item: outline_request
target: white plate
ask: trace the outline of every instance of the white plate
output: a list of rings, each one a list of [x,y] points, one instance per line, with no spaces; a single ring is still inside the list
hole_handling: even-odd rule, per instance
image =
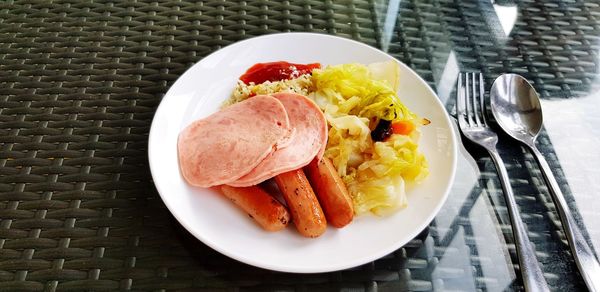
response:
[[[424,182],[408,191],[408,207],[388,217],[381,218],[369,215],[356,217],[351,224],[342,229],[328,228],[325,234],[315,239],[304,238],[296,232],[294,226],[290,226],[284,231],[272,233],[264,231],[229,201],[214,191],[188,186],[179,173],[176,145],[178,134],[187,125],[218,110],[223,101],[228,98],[238,78],[248,68],[258,62],[278,61],[282,60],[298,63],[320,62],[324,65],[358,62],[364,64],[395,59],[389,55],[372,47],[352,40],[320,34],[302,33],[285,33],[261,36],[236,43],[207,56],[184,73],[168,91],[157,110],[151,127],[149,139],[149,159],[151,172],[158,191],[169,210],[187,230],[207,245],[225,255],[248,264],[272,270],[303,273],[324,272],[353,267],[375,260],[398,249],[412,239],[430,223],[445,201],[455,174],[457,150],[455,136],[445,109],[429,86],[410,68],[401,63],[400,99],[413,111],[432,122],[429,126],[423,127],[420,146],[429,162],[430,174]]]

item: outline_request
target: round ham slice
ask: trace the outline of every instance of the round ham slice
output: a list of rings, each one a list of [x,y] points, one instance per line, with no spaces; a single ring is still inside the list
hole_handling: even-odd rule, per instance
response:
[[[295,129],[295,133],[290,144],[287,147],[278,149],[265,159],[249,173],[235,181],[227,184],[237,187],[244,187],[258,184],[279,174],[304,167],[312,161],[318,154],[322,155],[322,150],[327,141],[327,125],[326,120],[322,112],[316,104],[308,98],[302,95],[291,93],[279,93],[271,95],[283,103],[290,120],[291,127]]]
[[[178,154],[181,172],[186,181],[193,186],[206,187],[230,183],[250,172],[273,151],[282,145],[287,145],[292,142],[290,136],[292,132],[288,116],[282,103],[274,97],[262,95],[256,96],[228,107],[205,118],[195,121],[181,132],[178,139]]]

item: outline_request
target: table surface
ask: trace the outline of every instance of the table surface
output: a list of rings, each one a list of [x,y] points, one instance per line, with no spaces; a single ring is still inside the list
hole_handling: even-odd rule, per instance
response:
[[[285,1],[44,1],[32,0],[0,2],[0,282],[0,290],[254,290],[303,291],[326,290],[365,291],[416,290],[493,291],[522,289],[507,211],[494,166],[486,153],[468,143],[461,145],[456,179],[446,204],[427,229],[405,246],[377,261],[347,270],[320,274],[293,274],[268,271],[234,261],[205,246],[183,229],[165,208],[152,183],[147,160],[147,141],[151,119],[164,93],[184,71],[206,55],[239,40],[275,32],[310,31],[351,38],[386,51],[415,70],[434,89],[452,114],[454,105],[454,89],[459,71],[483,71],[488,87],[500,73],[517,72],[530,80],[543,99],[545,129],[537,143],[552,168],[581,227],[598,255],[600,244],[600,201],[592,197],[600,192],[600,149],[599,80],[600,4],[582,1],[393,0]],[[501,135],[501,149],[522,215],[551,289],[578,292],[586,289],[573,261],[553,203],[532,155],[518,144]]]

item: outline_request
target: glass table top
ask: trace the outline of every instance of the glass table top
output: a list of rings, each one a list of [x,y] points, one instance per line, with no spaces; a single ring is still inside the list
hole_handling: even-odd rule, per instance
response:
[[[579,226],[598,256],[600,249],[600,184],[600,74],[600,3],[589,1],[464,1],[436,0],[222,1],[45,2],[41,1],[17,1],[0,4],[0,149],[0,283],[6,290],[209,290],[238,290],[451,291],[502,291],[523,289],[505,201],[494,165],[486,152],[463,139],[460,147],[456,179],[446,204],[428,228],[408,244],[378,261],[348,270],[321,274],[286,274],[259,269],[231,260],[202,244],[182,228],[163,205],[151,181],[146,159],[147,136],[153,113],[169,86],[191,65],[217,49],[246,38],[274,32],[309,31],[348,37],[381,49],[414,69],[436,92],[450,114],[455,115],[455,90],[458,72],[483,72],[487,91],[496,77],[503,73],[518,73],[530,81],[543,99],[544,128],[536,144],[549,162]],[[522,216],[551,290],[585,291],[585,285],[573,260],[553,202],[532,153],[502,134],[499,143]]]

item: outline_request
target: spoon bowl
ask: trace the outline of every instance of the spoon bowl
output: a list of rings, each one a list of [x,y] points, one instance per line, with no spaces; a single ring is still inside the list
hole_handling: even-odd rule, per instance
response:
[[[490,101],[493,115],[495,119],[500,126],[506,133],[514,138],[532,146],[543,125],[543,117],[541,105],[539,97],[533,86],[527,80],[521,76],[516,74],[503,74],[495,80],[490,91]]]

